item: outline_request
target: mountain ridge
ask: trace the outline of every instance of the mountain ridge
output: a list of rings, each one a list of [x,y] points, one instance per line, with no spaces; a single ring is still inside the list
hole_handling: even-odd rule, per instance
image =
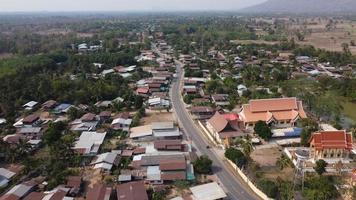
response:
[[[325,13],[329,14],[337,13],[352,14],[356,14],[356,0],[267,0],[266,2],[242,9],[241,12],[248,13],[294,13],[298,14],[303,13]]]

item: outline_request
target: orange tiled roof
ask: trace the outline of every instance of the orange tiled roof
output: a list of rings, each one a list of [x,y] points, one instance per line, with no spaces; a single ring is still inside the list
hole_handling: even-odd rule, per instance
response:
[[[351,150],[353,148],[352,145],[353,144],[352,137],[351,133],[347,133],[344,129],[339,131],[322,131],[313,133],[313,134],[310,140],[310,143],[314,145],[314,147],[318,150],[328,149],[331,148]]]
[[[303,108],[302,103],[295,98],[274,98],[276,99],[271,99],[251,100],[249,104],[242,105],[242,110],[240,114],[243,121],[249,123],[247,122],[268,121],[275,119],[276,120],[290,120],[292,121],[297,119],[298,117],[303,118],[307,117]]]

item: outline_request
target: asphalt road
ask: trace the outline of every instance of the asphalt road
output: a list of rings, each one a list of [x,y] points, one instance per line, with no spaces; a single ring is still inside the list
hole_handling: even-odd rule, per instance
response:
[[[235,174],[231,168],[227,167],[222,160],[211,148],[207,148],[208,145],[211,146],[207,140],[196,126],[194,122],[185,108],[185,106],[182,100],[180,86],[183,78],[182,65],[183,64],[176,60],[177,70],[177,80],[172,83],[171,92],[171,98],[172,106],[174,110],[181,127],[184,131],[189,140],[192,140],[194,146],[201,154],[208,155],[213,162],[213,171],[218,177],[223,186],[227,191],[228,198],[235,200],[249,200],[260,199],[253,191],[249,189],[247,185]]]

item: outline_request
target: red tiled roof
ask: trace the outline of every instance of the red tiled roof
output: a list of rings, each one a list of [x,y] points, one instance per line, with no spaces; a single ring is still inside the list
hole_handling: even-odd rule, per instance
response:
[[[347,133],[344,129],[339,131],[322,131],[313,133],[312,137],[311,137],[310,141],[314,146],[317,150],[330,149],[328,148],[339,149],[352,150],[353,140],[352,142],[352,137],[351,133]]]
[[[276,111],[290,110],[294,110],[298,109],[297,101],[296,98],[277,98],[275,99],[266,99],[254,100],[250,100],[250,111],[253,112],[257,112]]]
[[[298,117],[303,118],[307,117],[304,111],[301,101],[297,101],[296,98],[280,98],[276,99],[272,99],[252,100],[251,99],[250,104],[246,104],[242,106],[242,110],[240,114],[241,119],[245,122],[250,122],[265,121],[267,122],[274,119],[277,120],[290,120],[292,121],[298,119]]]
[[[227,113],[223,114],[223,117],[227,120],[231,121],[235,120],[239,120],[239,116],[237,114],[233,113]]]

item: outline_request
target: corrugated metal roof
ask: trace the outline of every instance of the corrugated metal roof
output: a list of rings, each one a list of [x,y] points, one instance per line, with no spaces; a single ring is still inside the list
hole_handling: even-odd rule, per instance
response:
[[[193,187],[190,188],[190,189],[193,194],[192,196],[194,200],[214,200],[223,198],[227,197],[226,193],[223,190],[216,182],[212,182],[212,183],[205,184]]]

